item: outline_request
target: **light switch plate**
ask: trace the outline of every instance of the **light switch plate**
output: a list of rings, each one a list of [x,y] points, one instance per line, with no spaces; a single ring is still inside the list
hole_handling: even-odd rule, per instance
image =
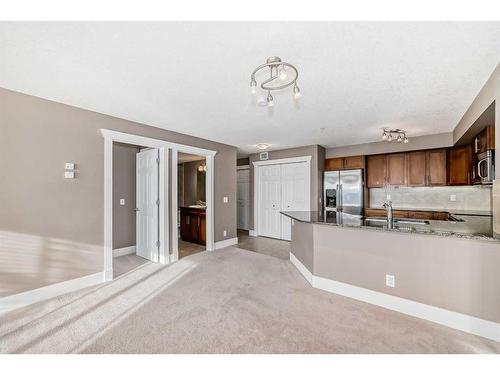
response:
[[[125,204],[125,199],[121,198],[123,199],[120,199],[120,205],[124,206]]]
[[[395,286],[395,276],[393,275],[386,274],[386,286],[394,288]]]
[[[386,197],[387,200],[390,200],[391,199],[391,195],[389,194],[387,194]]]
[[[223,199],[223,203],[228,203],[228,197],[224,197]]]
[[[70,171],[65,171],[64,176],[65,179],[74,179],[74,172]]]
[[[227,236],[227,232],[225,229],[223,232],[223,237],[226,237]]]
[[[68,170],[74,170],[75,165],[73,164],[75,163],[65,163],[65,169]]]
[[[454,194],[452,194],[449,196],[450,200],[451,201],[456,201],[456,195]]]

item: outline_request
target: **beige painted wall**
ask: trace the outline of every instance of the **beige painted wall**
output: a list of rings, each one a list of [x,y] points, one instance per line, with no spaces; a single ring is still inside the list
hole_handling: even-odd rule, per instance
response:
[[[141,150],[137,146],[115,143],[113,145],[113,249],[117,249],[136,245],[136,215],[134,210],[136,206],[136,154]],[[119,205],[120,199],[125,199],[125,205]]]
[[[291,246],[292,253],[300,259],[313,260],[312,273],[317,276],[412,300],[496,322],[500,322],[500,255],[498,242],[473,240],[439,236],[336,227],[330,225],[304,224],[292,226],[292,239],[298,235],[303,236],[307,231],[303,226],[312,226],[312,247],[308,241],[297,242]],[[385,286],[385,274],[395,275],[395,288]]]
[[[223,230],[227,230],[227,238],[236,237],[236,147],[226,145],[109,116],[6,90],[0,88],[0,175],[2,179],[0,186],[0,212],[1,252],[0,273],[1,295],[6,295],[103,271],[103,227],[104,141],[99,128],[105,128],[218,151],[215,157],[215,202],[214,206],[215,222],[215,241],[224,240]],[[77,178],[73,180],[63,179],[64,162],[73,162],[77,164]],[[229,203],[223,203],[223,196],[229,196]]]
[[[307,146],[287,149],[273,151],[269,151],[269,160],[272,160],[288,158],[304,156],[311,156],[311,203],[310,201],[311,210],[315,210],[321,205],[320,200],[322,196],[322,173],[324,166],[324,158],[325,152],[323,147],[318,145]],[[254,170],[253,161],[259,161],[259,153],[249,155],[250,175],[250,228],[253,229],[254,217]]]
[[[326,158],[328,158],[361,155],[370,155],[383,153],[402,152],[416,150],[429,149],[453,146],[453,133],[449,133],[444,133],[414,137],[409,134],[410,142],[407,144],[395,142],[376,142],[340,147],[330,148],[326,150]]]

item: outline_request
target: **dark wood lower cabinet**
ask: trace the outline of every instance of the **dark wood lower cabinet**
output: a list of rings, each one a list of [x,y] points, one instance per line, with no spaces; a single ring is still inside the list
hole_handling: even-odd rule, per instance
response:
[[[180,207],[180,225],[181,239],[185,241],[190,242],[206,245],[206,214],[205,210],[201,209],[192,208],[186,207]]]
[[[434,211],[400,210],[393,210],[393,218],[406,218],[426,220],[448,220],[450,213],[443,211]],[[385,217],[388,212],[384,209],[373,208],[365,209],[365,216],[370,217]]]

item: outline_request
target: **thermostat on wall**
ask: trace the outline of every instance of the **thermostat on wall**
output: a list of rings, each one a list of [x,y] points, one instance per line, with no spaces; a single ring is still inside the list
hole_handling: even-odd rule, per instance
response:
[[[268,152],[261,152],[260,155],[260,160],[268,160]]]

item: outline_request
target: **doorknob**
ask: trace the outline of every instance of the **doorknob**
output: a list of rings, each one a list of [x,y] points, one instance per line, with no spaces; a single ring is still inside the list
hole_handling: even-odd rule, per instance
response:
[[[139,208],[135,208],[134,211],[135,212],[137,212],[141,210]]]

